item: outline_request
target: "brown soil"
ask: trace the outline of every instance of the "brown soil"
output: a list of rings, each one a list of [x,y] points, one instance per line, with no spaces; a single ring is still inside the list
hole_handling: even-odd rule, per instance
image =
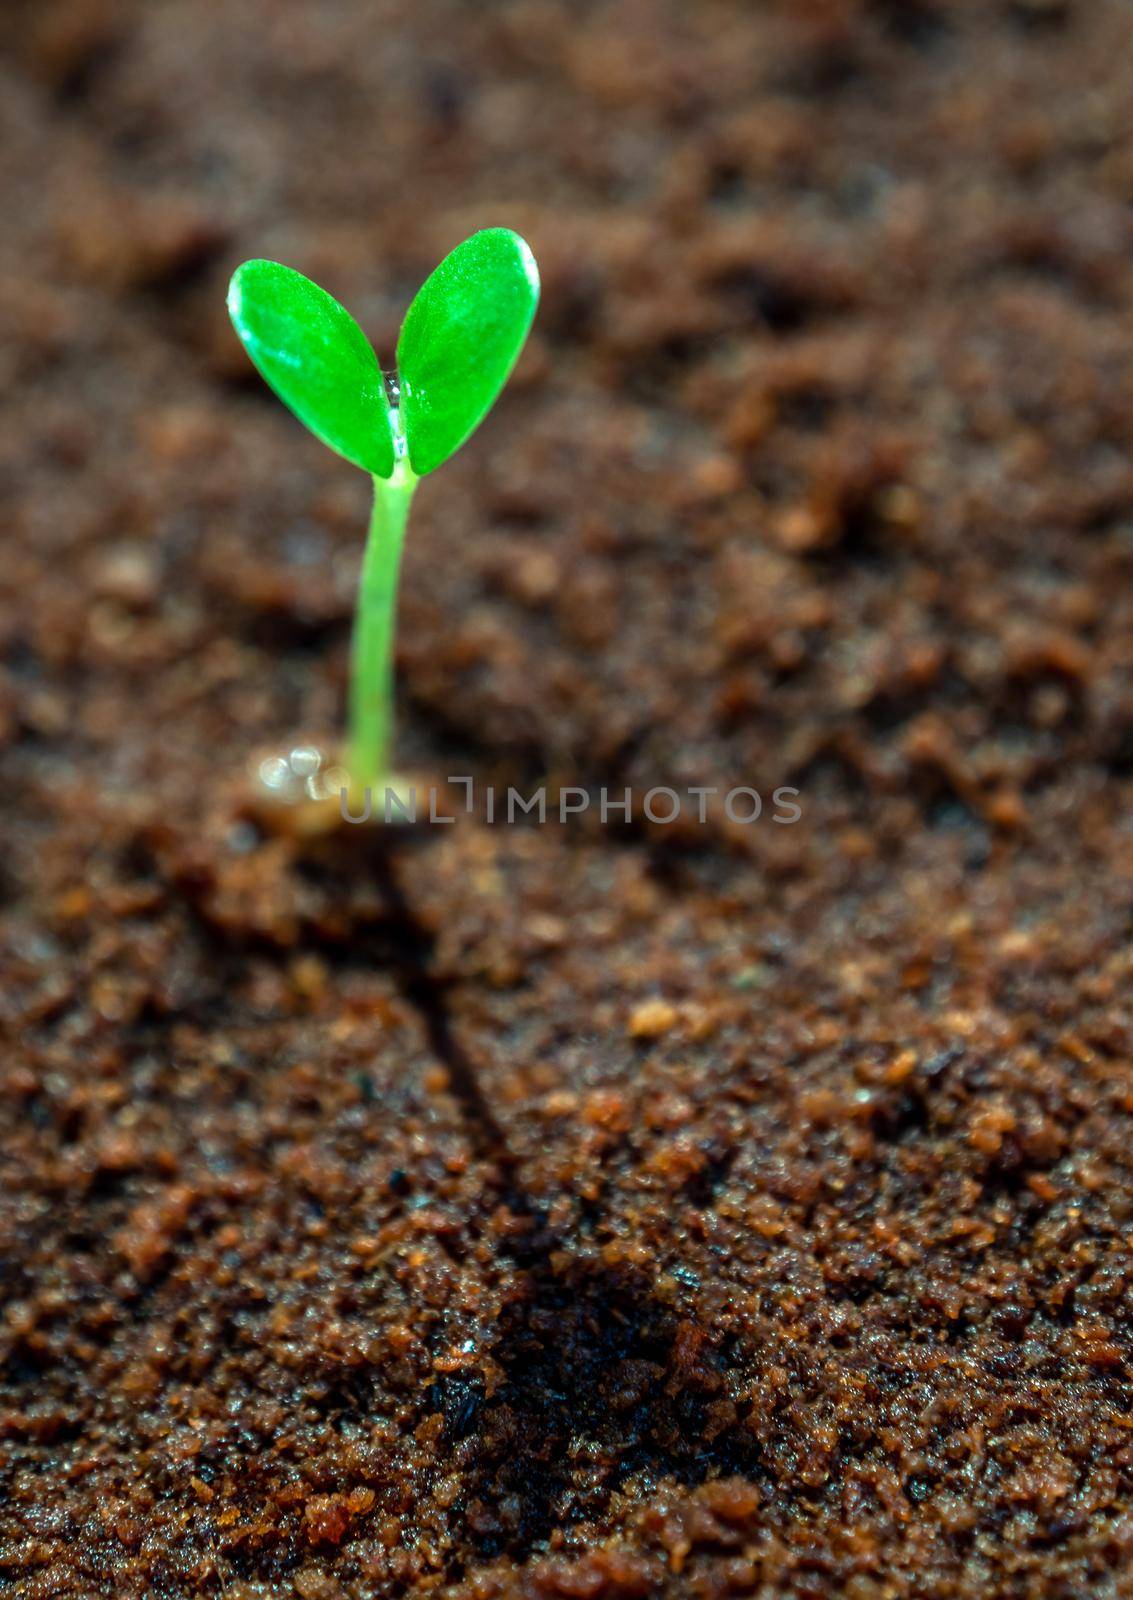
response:
[[[1133,960],[1133,133],[1128,0],[527,0],[225,5],[217,0],[9,0],[0,68],[0,317],[8,414],[0,439],[0,730],[5,738],[0,846],[0,1574],[13,1596],[498,1596],[1061,1597],[1133,1595],[1133,1103],[1128,986]],[[224,320],[225,276],[244,255],[277,255],[328,284],[390,352],[407,297],[440,254],[477,225],[521,227],[544,266],[545,301],[531,349],[492,422],[419,496],[405,570],[400,651],[405,767],[504,784],[798,786],[799,824],[595,825],[348,830],[306,841],[255,821],[245,771],[253,753],[336,737],[367,485],[299,432],[254,377]]]

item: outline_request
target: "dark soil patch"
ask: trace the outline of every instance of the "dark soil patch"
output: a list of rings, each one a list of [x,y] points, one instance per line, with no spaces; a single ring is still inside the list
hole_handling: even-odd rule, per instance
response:
[[[520,1560],[545,1543],[552,1531],[601,1521],[614,1494],[632,1484],[639,1494],[666,1480],[688,1485],[721,1476],[758,1476],[759,1452],[744,1422],[752,1402],[729,1399],[721,1354],[702,1330],[651,1294],[645,1278],[560,1259],[554,1265],[526,1270],[517,1283],[517,1298],[503,1309],[490,1355],[499,1371],[489,1395],[481,1377],[439,1383],[447,1437],[464,1479],[464,1511],[473,1547],[485,1558],[505,1553]]]

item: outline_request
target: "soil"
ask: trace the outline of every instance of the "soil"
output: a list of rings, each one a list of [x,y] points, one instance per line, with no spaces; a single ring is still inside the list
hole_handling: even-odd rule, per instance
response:
[[[1071,1597],[1133,1595],[1133,1071],[1130,1067],[1133,731],[1133,122],[1126,0],[533,0],[227,5],[215,0],[9,0],[0,63],[3,561],[0,565],[0,1098],[0,1575],[12,1596],[564,1597]],[[283,258],[339,294],[388,354],[416,283],[464,233],[497,222],[522,229],[543,266],[545,298],[531,346],[494,417],[418,495],[405,569],[398,656],[405,769],[507,787],[753,787],[769,800],[757,824],[735,823],[713,796],[704,823],[495,822],[296,834],[255,808],[250,762],[337,738],[367,485],[290,421],[253,374],[224,319],[226,275],[247,255]],[[798,788],[801,820],[772,821],[774,788]]]

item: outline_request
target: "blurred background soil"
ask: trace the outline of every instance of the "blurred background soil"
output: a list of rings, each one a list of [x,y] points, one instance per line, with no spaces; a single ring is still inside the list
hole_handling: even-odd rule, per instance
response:
[[[1133,93],[1127,0],[259,0],[9,0],[0,19],[0,763],[0,1573],[15,1596],[495,1596],[1116,1596],[1132,1594],[1130,914],[1133,894]],[[352,829],[311,843],[275,833],[248,806],[250,761],[337,738],[368,485],[292,422],[246,363],[223,310],[228,273],[248,255],[283,259],[345,301],[389,363],[408,299],[443,252],[481,225],[519,228],[541,262],[545,297],[531,345],[492,419],[418,495],[405,566],[398,651],[403,766],[506,786],[798,788],[798,824],[685,823],[495,827],[473,817],[391,841]]]

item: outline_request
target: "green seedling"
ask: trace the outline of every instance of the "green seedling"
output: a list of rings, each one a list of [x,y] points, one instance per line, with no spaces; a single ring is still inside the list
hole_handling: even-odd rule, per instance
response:
[[[398,576],[408,516],[418,480],[440,466],[469,438],[493,406],[521,352],[537,308],[540,281],[532,251],[516,233],[499,228],[480,231],[459,245],[431,274],[411,304],[398,338],[396,380],[388,385],[369,341],[344,306],[294,269],[266,260],[245,261],[232,277],[227,303],[235,329],[256,368],[283,402],[324,443],[373,477],[373,510],[363,560],[352,648],[347,766],[353,785],[360,790],[389,778],[393,730],[393,654]]]

